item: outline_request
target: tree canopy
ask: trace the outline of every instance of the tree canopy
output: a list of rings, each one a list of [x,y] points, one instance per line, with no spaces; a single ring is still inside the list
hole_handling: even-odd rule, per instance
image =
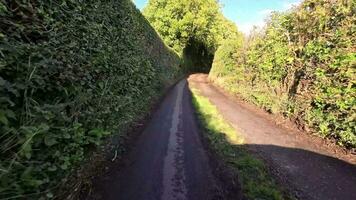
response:
[[[173,0],[150,0],[143,12],[145,16],[167,44],[175,50],[178,54],[182,56],[186,55],[186,61],[196,65],[201,65],[210,68],[214,53],[221,42],[225,39],[235,37],[239,37],[239,33],[235,24],[224,17],[221,11],[221,7],[218,1],[214,0],[183,0],[179,1]],[[196,60],[192,60],[193,56]]]

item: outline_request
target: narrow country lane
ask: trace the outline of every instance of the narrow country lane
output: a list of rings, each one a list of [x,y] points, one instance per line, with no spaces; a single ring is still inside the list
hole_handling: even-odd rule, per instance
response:
[[[316,139],[304,134],[300,134],[277,125],[259,110],[237,101],[227,96],[207,81],[207,75],[201,74],[196,74],[180,81],[168,93],[136,142],[132,151],[128,156],[128,161],[124,164],[110,169],[108,175],[100,178],[95,184],[95,195],[89,199],[128,200],[197,200],[224,199],[222,192],[226,189],[223,183],[213,175],[213,169],[210,164],[208,155],[202,144],[197,123],[194,114],[194,109],[191,103],[191,94],[189,88],[197,89],[215,105],[223,116],[245,139],[243,146],[251,150],[265,161],[278,181],[296,195],[298,199],[309,200],[351,200],[356,199],[356,176],[355,157],[351,155],[343,155],[335,152],[335,147],[331,148],[324,144],[322,139]]]
[[[207,156],[200,140],[191,102],[191,98],[186,79],[184,79],[177,84],[167,95],[139,138],[134,149],[129,155],[129,163],[119,170],[112,169],[110,175],[101,179],[98,185],[99,194],[93,199],[132,200],[171,200],[202,199],[206,200],[213,199],[219,199],[218,194],[218,186],[210,168]]]
[[[196,74],[190,76],[188,80],[190,86],[199,90],[201,94],[209,99],[218,109],[223,116],[245,139],[245,147],[255,152],[266,161],[272,170],[287,187],[291,187],[299,198],[305,200],[356,200],[356,156],[351,154],[343,154],[341,149],[334,145],[328,146],[323,139],[312,137],[302,133],[284,128],[275,124],[267,115],[254,107],[234,99],[226,95],[218,89],[208,82],[207,75],[203,74]]]
[[[356,77],[355,73],[356,53],[356,0],[125,0],[103,1],[68,0],[0,0],[0,200],[58,200],[305,200],[356,200]]]

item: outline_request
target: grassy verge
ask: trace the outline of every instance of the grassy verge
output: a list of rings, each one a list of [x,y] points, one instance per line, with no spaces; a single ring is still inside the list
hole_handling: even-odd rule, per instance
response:
[[[267,168],[261,160],[252,155],[242,146],[243,142],[243,138],[237,134],[234,128],[228,123],[227,123],[219,113],[216,107],[206,98],[200,95],[198,91],[193,89],[193,104],[197,112],[200,123],[204,126],[204,136],[207,140],[211,148],[218,156],[234,173],[238,174],[238,176],[242,185],[243,195],[249,199],[272,199],[276,200],[283,199],[290,199],[285,197],[281,189],[276,184],[268,172]]]

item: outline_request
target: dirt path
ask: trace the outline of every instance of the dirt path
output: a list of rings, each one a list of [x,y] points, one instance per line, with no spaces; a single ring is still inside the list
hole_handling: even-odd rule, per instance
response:
[[[95,186],[95,195],[89,199],[142,200],[169,200],[202,199],[206,200],[211,199],[218,199],[218,185],[216,180],[209,165],[208,159],[200,140],[192,106],[190,93],[188,88],[187,81],[184,79],[177,84],[168,94],[146,127],[142,134],[135,143],[135,147],[128,157],[128,162],[123,166],[112,167],[107,175],[96,181]]]
[[[222,114],[246,140],[245,146],[255,152],[266,161],[274,172],[284,184],[288,184],[300,199],[321,200],[356,200],[356,156],[352,155],[343,155],[341,150],[334,146],[329,148],[322,140],[284,128],[275,124],[261,111],[229,97],[207,82],[207,75],[197,74],[189,77],[188,81],[190,85],[200,90],[203,95],[209,98],[212,103],[216,105],[218,109]]]

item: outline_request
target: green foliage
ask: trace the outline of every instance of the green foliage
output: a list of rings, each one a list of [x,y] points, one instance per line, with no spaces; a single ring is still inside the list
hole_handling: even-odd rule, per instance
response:
[[[180,73],[178,56],[164,44],[153,29],[130,0],[104,1],[55,0],[51,1],[14,0],[10,1],[0,0],[0,153],[0,198],[36,199],[53,197],[53,192],[67,177],[84,158],[89,149],[98,145],[109,134],[119,134],[138,117],[146,113],[152,98],[158,94],[161,88]]]
[[[206,68],[210,69],[212,60],[216,49],[222,40],[233,37],[238,37],[239,35],[236,25],[225,18],[222,14],[218,1],[214,0],[182,0],[178,1],[174,0],[150,0],[147,7],[144,10],[144,14],[156,30],[162,36],[166,43],[182,56],[185,60],[187,64],[188,70],[192,71],[197,70],[201,67],[204,72]]]
[[[198,91],[193,90],[193,104],[197,111],[198,116],[205,130],[205,136],[208,140],[209,144],[214,151],[223,159],[227,166],[234,170],[234,172],[240,179],[242,185],[243,193],[247,198],[252,200],[256,199],[269,199],[274,200],[287,199],[289,198],[284,196],[280,188],[276,184],[268,172],[267,168],[262,161],[258,159],[248,152],[243,146],[243,139],[228,122],[227,123],[219,113],[216,107],[206,98],[200,95]]]
[[[239,94],[247,100],[260,106],[273,113],[279,113],[296,121],[301,127],[310,128],[324,137],[335,138],[339,144],[352,148],[356,147],[355,111],[356,107],[355,67],[356,57],[355,48],[356,22],[355,1],[350,0],[340,1],[306,0],[298,7],[286,13],[274,13],[271,17],[266,28],[260,32],[256,32],[251,35],[246,43],[231,50],[231,44],[225,44],[218,49],[210,78],[230,91]]]

